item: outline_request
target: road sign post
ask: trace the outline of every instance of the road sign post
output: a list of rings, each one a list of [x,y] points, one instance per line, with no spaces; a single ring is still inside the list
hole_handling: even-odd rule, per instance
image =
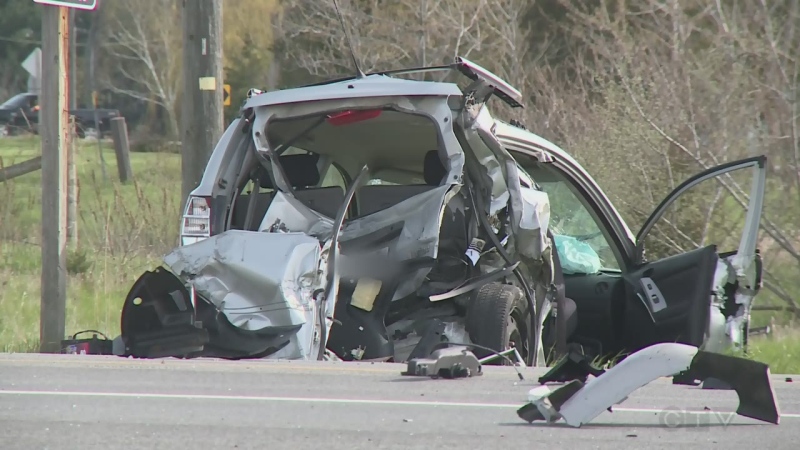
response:
[[[226,106],[230,106],[231,104],[231,88],[229,84],[224,84],[223,87],[223,105]]]
[[[43,5],[42,18],[42,33],[41,82],[39,132],[41,137],[42,197],[42,227],[41,242],[42,254],[40,330],[40,352],[59,353],[65,333],[65,319],[67,282],[66,265],[67,237],[68,154],[71,135],[69,128],[69,73],[68,69],[70,41],[69,8],[92,10],[96,8],[97,0],[33,0]]]

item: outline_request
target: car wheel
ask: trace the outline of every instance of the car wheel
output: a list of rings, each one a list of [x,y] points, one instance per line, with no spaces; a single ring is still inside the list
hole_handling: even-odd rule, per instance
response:
[[[496,283],[490,283],[477,290],[467,310],[466,329],[473,343],[499,352],[515,346],[525,362],[529,362],[528,340],[529,316],[526,303],[522,291],[515,286]],[[486,349],[475,348],[474,353],[480,358],[492,355]],[[490,364],[509,364],[505,357],[490,362]],[[514,355],[508,355],[510,359],[516,362]]]

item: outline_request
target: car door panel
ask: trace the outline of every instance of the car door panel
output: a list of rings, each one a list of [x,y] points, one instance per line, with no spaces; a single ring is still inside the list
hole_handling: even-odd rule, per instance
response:
[[[766,157],[759,156],[726,163],[706,170],[686,180],[677,187],[656,207],[637,235],[635,255],[631,255],[634,268],[626,274],[627,301],[626,310],[626,342],[632,351],[657,342],[678,342],[698,346],[704,343],[708,328],[715,274],[720,260],[716,246],[708,246],[653,262],[644,262],[643,247],[646,236],[676,199],[696,185],[734,171],[750,168],[754,169],[754,174],[747,214],[738,250],[733,255],[727,254],[738,280],[746,286],[753,286],[760,262],[755,253],[758,225],[762,211],[766,171],[765,167]],[[746,308],[752,299],[752,292]]]
[[[647,219],[636,237],[636,253],[632,258],[637,262],[642,262],[642,252],[644,240],[655,224],[664,214],[677,198],[695,186],[707,180],[719,177],[731,172],[751,167],[755,169],[744,228],[737,253],[744,258],[752,257],[755,251],[759,223],[762,212],[765,187],[766,169],[766,156],[759,156],[730,162],[716,166],[699,173],[683,182],[664,198]]]
[[[579,343],[591,345],[593,340],[599,342],[602,347],[595,350],[601,354],[613,353],[617,346],[618,337],[615,331],[624,319],[620,313],[620,307],[624,305],[625,292],[620,274],[600,272],[596,274],[586,275],[564,275],[566,297],[571,298],[576,304],[578,325],[572,340]]]
[[[626,296],[624,336],[625,350],[634,351],[658,342],[677,342],[700,347],[704,340],[711,303],[712,286],[718,258],[715,246],[712,245],[646,264],[625,276]]]

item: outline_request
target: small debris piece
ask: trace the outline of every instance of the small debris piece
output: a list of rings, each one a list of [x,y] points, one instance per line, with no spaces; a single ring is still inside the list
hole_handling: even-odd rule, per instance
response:
[[[604,369],[594,366],[591,361],[587,356],[573,350],[549,371],[539,379],[539,384],[545,384],[549,382],[563,383],[578,380],[585,384],[589,375],[597,377],[605,373]]]
[[[638,435],[636,434],[630,434],[626,435],[626,437],[638,437]]]
[[[482,375],[480,362],[472,352],[463,348],[456,348],[455,347],[437,350],[428,358],[416,358],[408,361],[407,370],[400,375],[411,376],[425,376],[435,378],[441,377],[446,378],[464,378]]]
[[[785,380],[787,382],[793,382],[793,379],[790,377],[786,377]]]
[[[408,422],[413,422],[413,420],[411,419],[403,419],[403,422],[410,423]]]

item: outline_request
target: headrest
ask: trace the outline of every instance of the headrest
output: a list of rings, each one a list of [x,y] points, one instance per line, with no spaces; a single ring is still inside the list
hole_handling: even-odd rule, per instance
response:
[[[317,165],[319,158],[319,154],[294,154],[288,155],[280,156],[280,162],[288,179],[289,184],[294,188],[304,188],[317,185],[320,180],[320,174]],[[275,189],[272,180],[263,166],[259,166],[258,173],[260,177],[260,184],[263,189]]]
[[[437,150],[432,150],[426,153],[424,161],[424,177],[426,184],[433,186],[439,186],[441,183],[443,178],[447,175],[447,171],[444,166],[440,158]]]

